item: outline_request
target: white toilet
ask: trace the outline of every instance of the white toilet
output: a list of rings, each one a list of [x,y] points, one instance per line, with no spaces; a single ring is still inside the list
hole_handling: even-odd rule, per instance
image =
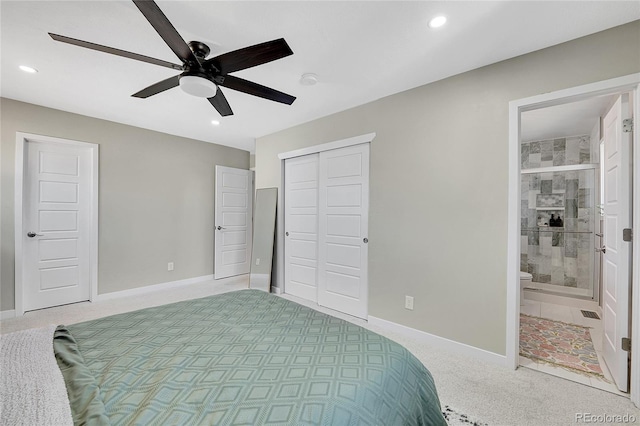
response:
[[[529,273],[520,271],[520,304],[523,305],[524,303],[524,291],[525,287],[532,287],[532,275]]]

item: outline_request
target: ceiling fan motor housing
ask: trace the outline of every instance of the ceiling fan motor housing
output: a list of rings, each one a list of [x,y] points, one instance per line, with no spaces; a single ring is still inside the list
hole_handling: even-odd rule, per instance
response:
[[[201,42],[197,41],[191,41],[187,44],[191,50],[197,58],[203,60],[208,56],[210,52],[210,48],[205,44]]]
[[[210,98],[216,95],[217,87],[214,77],[218,70],[213,65],[205,66],[205,61],[210,52],[210,48],[204,43],[197,41],[189,41],[188,46],[198,60],[198,63],[186,63],[184,72],[180,75],[179,84],[181,89],[188,94],[198,97]]]

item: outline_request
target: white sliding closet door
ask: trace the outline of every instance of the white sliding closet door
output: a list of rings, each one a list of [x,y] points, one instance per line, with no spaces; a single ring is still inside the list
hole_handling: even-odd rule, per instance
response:
[[[368,293],[368,238],[369,174],[369,143],[351,146],[293,158],[285,160],[285,293],[316,302],[320,305],[361,318],[367,318]]]
[[[285,160],[285,292],[289,294],[313,301],[317,301],[317,274],[318,214],[318,153]]]
[[[318,263],[318,303],[323,306],[361,318],[367,318],[368,290],[367,272],[368,268],[368,244],[369,168],[369,143],[323,152],[319,154],[319,209],[318,246],[319,250]]]

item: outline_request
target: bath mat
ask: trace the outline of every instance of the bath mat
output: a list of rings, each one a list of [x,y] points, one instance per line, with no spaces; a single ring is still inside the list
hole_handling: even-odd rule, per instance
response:
[[[520,314],[520,355],[536,361],[542,361],[574,371],[604,378],[591,338],[588,327],[541,318]]]

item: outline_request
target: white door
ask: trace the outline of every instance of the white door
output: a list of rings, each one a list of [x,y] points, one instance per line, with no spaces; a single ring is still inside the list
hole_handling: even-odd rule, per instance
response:
[[[91,293],[91,218],[93,178],[91,149],[73,145],[27,141],[26,146],[23,205],[23,281],[23,310],[27,311],[65,304],[89,300]]]
[[[319,218],[318,303],[323,306],[361,318],[367,318],[368,288],[367,280],[368,260],[368,248],[369,144],[363,144],[320,153],[319,162]]]
[[[622,132],[622,120],[629,117],[629,97],[625,94],[618,98],[614,105],[604,118],[604,191],[605,203],[604,207],[605,219],[604,243],[606,250],[604,255],[603,288],[603,326],[604,330],[603,347],[604,359],[619,389],[625,392],[628,391],[628,352],[621,349],[622,338],[629,337],[629,310],[631,242],[623,242],[623,228],[631,228],[631,160],[631,133]]]
[[[215,265],[214,269],[215,279],[219,279],[242,274],[248,274],[250,269],[252,238],[252,205],[253,195],[251,171],[221,166],[216,166],[215,222]]]
[[[318,231],[318,154],[312,154],[300,157],[285,160],[285,292],[289,294],[313,301],[317,301],[317,253]]]

